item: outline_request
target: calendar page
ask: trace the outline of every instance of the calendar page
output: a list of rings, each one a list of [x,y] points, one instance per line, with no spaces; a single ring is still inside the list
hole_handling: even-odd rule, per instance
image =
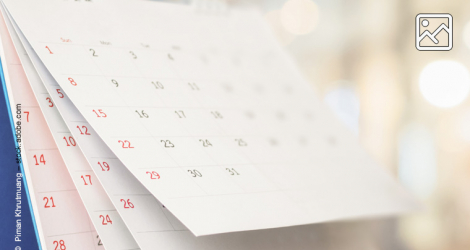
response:
[[[238,233],[201,237],[196,238],[167,211],[162,220],[154,220],[160,216],[153,216],[159,208],[148,204],[144,207],[139,201],[137,210],[132,209],[127,211],[117,204],[118,211],[123,213],[123,220],[128,219],[129,228],[141,249],[217,249],[306,249],[310,248],[319,249],[337,249],[334,243],[336,239],[349,246],[359,247],[361,243],[355,236],[353,241],[346,239],[340,234],[327,234],[331,229],[332,225],[314,225]],[[30,58],[26,54],[15,33],[10,33],[23,63],[23,67],[34,89],[38,89],[39,102],[45,111],[45,116],[48,123],[52,123],[59,118],[52,108],[47,98],[41,98],[41,93],[45,93],[41,79],[37,78],[37,73],[30,64]],[[110,186],[120,186],[130,194],[129,190],[135,190],[136,186],[142,186],[136,179],[122,173],[107,179],[105,174],[100,179]],[[67,96],[58,95],[53,104],[66,114],[72,114],[70,118],[79,116],[78,111],[73,105],[63,105],[62,100],[68,100]],[[120,239],[108,244],[109,237],[100,237],[99,245],[105,246],[109,249],[119,249]],[[109,173],[116,170],[121,171],[120,165],[112,164],[104,168],[98,169],[98,173],[102,172]],[[91,146],[96,145],[95,150],[104,146],[102,141],[95,141]],[[153,225],[160,230],[147,231],[148,225]],[[69,248],[74,246],[67,240],[63,245]],[[46,84],[53,92],[57,90]],[[173,226],[167,227],[169,220]],[[88,149],[84,154],[91,153]],[[139,191],[133,194],[139,196]],[[78,132],[75,136],[83,135]],[[59,147],[64,144],[59,142]],[[38,57],[32,57],[33,61]],[[113,226],[112,223],[105,226]],[[127,181],[122,182],[126,177]],[[7,48],[12,52],[12,48]],[[94,132],[89,130],[89,134]],[[158,241],[158,246],[154,243]]]
[[[38,104],[32,93],[21,64],[16,54],[3,21],[0,19],[0,31],[2,46],[0,55],[12,113],[15,114],[14,121],[20,140],[17,147],[21,148],[21,158],[32,204],[34,219],[37,226],[38,236],[40,242],[39,249],[65,249],[65,241],[74,246],[66,249],[102,249],[98,245],[100,239],[89,219],[87,212],[69,174],[62,159],[61,155],[52,138]],[[27,203],[23,202],[23,213],[29,213]]]
[[[106,164],[122,166],[123,181],[142,185],[141,196],[118,197],[119,184],[105,184],[105,178],[98,177],[117,208],[119,203],[124,212],[137,208],[131,200],[141,200],[143,208],[149,206],[144,200],[158,199],[161,204],[156,211],[169,211],[196,235],[204,235],[299,225],[348,218],[396,214],[418,207],[415,201],[361,149],[357,140],[331,115],[275,42],[258,13],[246,10],[232,10],[213,12],[168,4],[143,1],[24,1],[2,0],[30,49],[29,53],[51,96],[51,105],[63,95],[69,97],[61,105],[78,109],[78,113],[69,108],[59,109],[73,135],[73,140],[81,147],[96,175],[100,171],[90,151],[100,144],[98,155],[103,152],[113,155]],[[73,145],[67,136],[64,142]]]
[[[0,241],[4,249],[20,249],[39,250],[39,239],[30,197],[28,184],[21,159],[18,149],[21,141],[21,133],[18,132],[13,120],[17,114],[11,112],[7,89],[5,84],[4,69],[0,62],[0,134],[1,139],[0,150],[1,167],[0,168],[0,199],[3,203],[0,207]],[[4,61],[2,46],[0,46],[0,61]],[[20,135],[20,141],[18,141],[18,134]]]
[[[106,159],[106,165],[97,164],[96,173],[110,197],[122,198],[124,191],[129,198],[127,204],[132,204],[132,209],[127,209],[119,199],[113,199],[118,211],[122,216],[136,240],[141,249],[154,249],[158,248],[171,249],[304,249],[314,246],[320,249],[326,247],[325,242],[319,236],[325,233],[324,226],[306,226],[299,228],[287,228],[250,232],[236,233],[202,237],[197,238],[193,235],[153,197],[131,173],[108,151],[99,150],[107,146],[97,137],[88,136],[96,133],[91,129],[82,134],[79,129],[74,130],[75,120],[84,120],[80,115],[78,110],[71,104],[66,95],[41,96],[45,94],[44,86],[51,92],[57,92],[57,85],[49,84],[48,79],[52,79],[38,66],[38,71],[42,73],[42,77],[45,81],[45,86],[41,84],[42,80],[38,78],[38,72],[30,65],[32,61],[39,62],[38,56],[26,57],[26,52],[15,33],[11,33],[17,49],[20,53],[24,68],[30,79],[36,79],[30,81],[37,94],[37,98],[45,111],[45,116],[49,123],[62,119],[57,112],[53,112],[55,107],[62,111],[65,122],[71,130],[73,137],[83,137],[91,140],[83,140],[82,146],[84,154],[92,165],[96,159]],[[108,245],[107,243],[112,237],[102,239],[108,249],[119,249],[122,244],[117,240]],[[66,147],[67,143],[59,140],[58,146]],[[50,126],[53,133],[63,133]],[[86,186],[87,182],[78,183],[77,187]],[[33,54],[32,48],[26,45],[29,52]],[[114,224],[106,224],[106,229]],[[49,97],[53,100],[53,108],[50,101]],[[99,224],[97,228],[103,230]],[[308,235],[315,235],[319,237],[312,237]],[[158,241],[158,247],[154,243]]]
[[[3,20],[0,27],[3,46],[4,50],[10,52],[6,58],[7,63],[14,60],[13,66],[9,66],[17,69],[13,72],[15,77],[15,88],[12,88],[13,94],[20,95],[24,99],[29,99],[34,97],[29,82],[31,82],[39,104],[34,112],[34,116],[42,116],[41,110],[43,111],[48,125],[58,147],[59,152],[43,152],[35,163],[44,166],[56,165],[56,162],[50,159],[54,157],[61,157],[65,162],[57,167],[68,170],[77,189],[94,226],[97,230],[96,238],[97,243],[94,249],[102,249],[104,245],[101,241],[105,242],[107,247],[111,249],[137,249],[138,246],[131,234],[123,222],[103,188],[97,180],[96,176],[74,141],[52,101],[40,78],[34,70],[33,66],[27,55],[25,50],[19,47],[17,56],[16,51],[13,43],[20,44],[18,36],[14,35],[9,36],[7,29],[14,32],[14,30],[8,19],[6,19],[6,26]],[[35,129],[34,133],[44,134],[49,135],[50,133],[45,126],[40,129]],[[47,174],[43,174],[43,178],[47,180],[50,178]],[[30,112],[28,110],[27,115],[29,119]],[[62,218],[58,217],[53,220],[59,220]],[[66,238],[63,242],[70,242]],[[69,143],[61,143],[65,140]]]

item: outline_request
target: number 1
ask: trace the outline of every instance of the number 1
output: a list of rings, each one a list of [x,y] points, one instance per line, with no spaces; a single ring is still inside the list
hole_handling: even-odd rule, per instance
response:
[[[48,49],[49,53],[52,54],[53,54],[53,53],[47,45],[45,48]]]

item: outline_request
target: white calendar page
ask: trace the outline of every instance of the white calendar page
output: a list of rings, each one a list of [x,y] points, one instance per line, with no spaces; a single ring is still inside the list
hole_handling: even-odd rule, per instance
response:
[[[355,139],[322,106],[313,92],[277,46],[257,14],[249,11],[230,11],[219,13],[200,11],[186,7],[150,2],[113,2],[17,1],[3,0],[13,18],[56,81],[96,132],[136,178],[195,234],[200,235],[288,226],[362,216],[388,215],[416,208],[416,202],[365,154]]]
[[[125,194],[133,204],[132,209],[126,209],[123,203],[116,203],[117,207],[142,249],[243,249],[305,249],[313,246],[317,249],[326,249],[325,241],[319,236],[325,233],[324,227],[315,225],[250,232],[234,233],[196,238],[172,215],[162,207],[148,191],[143,188],[141,183],[129,172],[109,150],[102,150],[107,148],[103,141],[98,138],[94,130],[89,129],[87,134],[81,132],[83,124],[88,125],[78,111],[71,103],[67,96],[56,93],[57,84],[40,63],[39,59],[25,41],[24,41],[32,61],[38,64],[37,70],[44,80],[44,85],[50,92],[54,104],[62,112],[64,120],[72,131],[80,146],[92,165],[96,159],[107,159],[108,167],[103,170],[101,166],[97,165],[96,173],[111,197],[116,197],[117,202]],[[32,81],[34,85],[41,85],[39,81]],[[15,45],[21,51],[22,44]],[[30,66],[25,71],[32,70]],[[79,122],[79,129],[75,126]],[[54,121],[54,117],[49,117]],[[31,72],[27,75],[35,73]]]
[[[77,187],[87,189],[84,194],[86,198],[85,202],[92,202],[94,206],[89,206],[90,213],[116,211],[108,209],[97,209],[96,205],[105,204],[109,197],[101,195],[100,182],[89,186],[90,180],[100,179],[113,202],[142,249],[155,249],[155,241],[166,247],[174,245],[176,241],[171,238],[167,240],[162,238],[172,231],[189,244],[195,240],[186,240],[194,237],[169,213],[163,211],[163,207],[119,161],[80,114],[50,75],[43,69],[39,69],[39,74],[34,68],[31,61],[40,62],[31,47],[26,44],[27,49],[31,55],[31,59],[14,31],[11,35],[22,58],[27,75],[35,80],[30,81],[44,110],[52,131],[56,136],[58,146],[64,148],[64,154],[71,158],[69,170],[78,176],[93,170],[89,166],[95,166],[96,177],[92,173],[90,178],[77,182]],[[109,249],[125,249],[123,242],[128,241],[126,236],[121,233],[120,237],[110,238]],[[73,142],[81,142],[83,152],[90,164],[84,163],[76,151],[71,151],[79,148],[72,144],[68,135],[72,135]],[[111,229],[125,232],[128,228],[116,227],[115,221]],[[195,245],[186,245],[181,249],[193,249]],[[63,119],[56,108],[52,107],[56,107],[64,113]],[[41,77],[49,84],[43,85]],[[110,224],[106,223],[105,229],[109,228]],[[113,214],[112,219],[119,215]],[[162,241],[167,241],[167,244],[162,244]],[[66,138],[62,138],[65,132]],[[103,228],[99,224],[97,228]]]
[[[52,100],[53,100],[44,87],[30,60],[22,46],[18,37],[15,33],[9,19],[2,19],[2,24],[1,29],[2,33],[3,49],[10,52],[15,61],[21,61],[21,64],[14,64],[17,68],[22,69],[16,72],[17,78],[27,82],[22,84],[21,94],[29,98],[32,96],[31,91],[35,92],[36,98],[44,115],[60,152],[59,156],[63,158],[66,164],[61,166],[66,166],[78,191],[82,201],[98,233],[96,236],[98,242],[94,249],[103,249],[103,245],[110,249],[139,249],[137,244],[108,197],[93,171],[78,147],[70,132],[64,123],[57,109]],[[38,129],[37,133],[51,134],[47,131],[42,131]],[[48,158],[48,154],[40,156],[44,159]],[[70,245],[70,242],[64,241],[64,245]],[[64,98],[63,93],[58,96]],[[56,89],[56,93],[62,93],[59,91]],[[10,37],[7,30],[7,28],[10,32]],[[32,88],[29,86],[31,81]],[[15,47],[18,48],[17,53]]]
[[[21,141],[20,146],[22,150],[21,155],[34,213],[34,219],[37,225],[39,240],[41,244],[40,249],[66,249],[75,250],[91,249],[98,250],[103,248],[99,246],[99,239],[76,189],[68,173],[59,151],[52,138],[38,104],[30,88],[19,59],[13,47],[4,23],[0,16],[1,58],[11,108],[14,115],[15,126],[21,127]],[[28,213],[28,205],[23,203],[23,212]]]

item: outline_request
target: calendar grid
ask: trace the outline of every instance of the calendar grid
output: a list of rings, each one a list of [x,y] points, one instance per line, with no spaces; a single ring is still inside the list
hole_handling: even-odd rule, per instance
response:
[[[189,9],[165,4],[144,2],[82,5],[70,2],[56,5],[70,18],[55,21],[47,3],[42,5],[30,0],[27,9],[11,0],[4,0],[16,23],[25,45],[48,92],[48,105],[57,107],[71,135],[57,135],[54,139],[80,148],[89,164],[135,239],[142,245],[151,244],[151,240],[137,232],[189,229],[195,236],[291,226],[351,217],[401,212],[413,206],[413,201],[394,184],[393,180],[380,172],[358,143],[324,107],[294,66],[275,43],[272,35],[255,12],[237,10],[226,16],[200,14]],[[80,24],[101,21],[110,23],[107,31],[91,25],[84,30]],[[27,22],[41,17],[45,22],[33,29]],[[149,233],[154,240],[163,238],[162,234]],[[200,242],[185,235],[185,242]],[[82,13],[93,13],[85,20]],[[364,173],[361,179],[353,173]]]
[[[162,230],[151,230],[155,232],[161,231]],[[149,195],[147,196],[152,197],[150,198],[154,199],[153,196]],[[165,216],[165,220],[170,221],[166,218]],[[113,157],[106,157],[110,159],[111,158]],[[172,227],[173,229],[173,226],[174,225],[170,224]],[[54,84],[49,85],[52,86],[54,86]],[[92,132],[90,133],[94,134],[96,133]],[[78,139],[77,137],[77,140],[78,141],[81,141],[79,140]],[[56,84],[55,86],[57,86]],[[164,231],[166,231],[165,229]]]
[[[52,238],[62,236],[67,236],[71,237],[72,235],[83,234],[81,233],[86,232],[89,234],[85,237],[92,240],[81,239],[84,245],[82,247],[85,249],[103,249],[93,242],[95,238],[96,234],[94,225],[90,222],[96,223],[95,225],[98,225],[96,220],[93,215],[101,210],[92,208],[102,208],[102,210],[113,211],[116,210],[104,209],[109,206],[105,203],[102,203],[88,199],[92,196],[87,196],[88,194],[82,190],[77,192],[77,187],[79,190],[81,186],[80,186],[77,181],[73,185],[75,170],[70,167],[77,166],[68,161],[68,165],[65,165],[62,159],[63,157],[67,162],[67,157],[70,157],[71,155],[66,153],[64,154],[63,148],[53,147],[55,148],[45,149],[50,152],[55,152],[57,156],[57,160],[61,162],[60,163],[62,169],[68,169],[69,173],[66,173],[66,177],[70,180],[71,184],[67,184],[74,189],[67,189],[48,191],[42,191],[36,187],[37,193],[50,194],[52,193],[55,197],[55,200],[52,200],[52,196],[45,201],[52,203],[47,209],[55,209],[63,206],[67,204],[62,202],[57,195],[64,193],[74,192],[78,195],[74,195],[78,200],[80,204],[79,205],[72,203],[68,206],[74,205],[78,207],[84,207],[84,209],[85,213],[80,213],[85,216],[80,217],[78,214],[71,216],[67,219],[65,218],[61,218],[60,222],[64,221],[65,222],[69,221],[69,223],[72,218],[76,217],[77,220],[81,220],[87,222],[84,226],[89,230],[80,232],[81,231],[71,233],[63,234],[59,234],[47,235],[48,238]],[[47,130],[48,125],[52,133],[64,134],[59,129],[64,126],[59,125],[57,120],[48,119],[47,122],[42,115],[46,115],[50,112],[46,112],[47,108],[55,108],[53,103],[47,91],[35,89],[33,84],[32,88],[36,90],[36,96],[40,104],[42,105],[40,96],[48,98],[49,102],[50,103],[48,107],[43,107],[36,105],[37,111],[34,115],[34,117],[41,117],[44,124],[48,124],[42,127]],[[110,231],[106,231],[106,228],[97,226],[98,230],[103,238],[105,238],[106,244],[108,246],[113,246],[113,240],[119,244],[114,246],[122,245],[122,246],[129,245],[125,241],[119,240],[116,236],[112,240],[114,232]],[[21,86],[21,91],[18,91],[18,93],[22,92],[22,95],[27,95],[28,91],[33,92],[27,81],[24,81],[17,83],[25,86]],[[36,164],[39,165],[43,164],[44,166],[48,162],[50,163],[51,156],[50,153],[45,156],[41,153],[42,160],[36,158]],[[65,247],[69,240],[76,241],[71,238],[58,240],[46,242],[46,245],[51,247],[56,242],[61,241]],[[29,71],[27,77],[29,81],[36,82],[40,82],[40,79]],[[85,177],[89,177],[89,181],[87,184],[86,179],[83,179],[88,186],[92,185],[92,175],[86,175]],[[24,66],[26,61],[26,65],[28,65],[27,58],[21,58],[22,64]],[[72,209],[66,206],[62,209],[67,209],[73,211],[77,208]],[[96,194],[100,194],[99,186],[96,190]],[[42,130],[43,131],[41,131],[47,135],[51,132]],[[33,69],[30,61],[29,63],[30,67],[29,69]],[[35,152],[40,152],[44,150],[35,150]],[[62,197],[67,199],[69,195],[67,195]],[[19,55],[26,55],[23,53],[19,53]],[[21,45],[16,47],[21,49]],[[51,144],[55,146],[55,141]],[[116,223],[118,218],[114,218]],[[61,144],[57,142],[57,145],[60,146]],[[62,179],[68,179],[63,176]],[[91,205],[90,201],[95,204]],[[23,69],[27,71],[27,67]],[[23,70],[21,74],[25,74]],[[91,234],[95,231],[95,235]],[[42,132],[38,130],[35,132]],[[96,182],[94,186],[98,185]],[[26,77],[22,78],[26,80]],[[86,208],[83,205],[85,203]],[[86,212],[85,209],[89,209]],[[59,214],[65,212],[59,212]],[[80,164],[79,162],[75,164]],[[46,203],[47,208],[48,203]],[[84,178],[82,174],[82,178]],[[115,226],[119,227],[118,225]],[[12,47],[9,48],[12,49]],[[43,109],[46,108],[46,110]],[[62,153],[62,155],[59,154]],[[72,177],[72,179],[69,178]],[[80,195],[77,194],[80,193]],[[46,196],[49,197],[49,195]]]

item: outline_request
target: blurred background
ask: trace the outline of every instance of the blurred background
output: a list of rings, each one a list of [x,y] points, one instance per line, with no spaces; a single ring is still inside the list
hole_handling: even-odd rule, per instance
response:
[[[231,6],[254,6],[261,11],[282,45],[295,60],[306,77],[338,116],[357,135],[364,146],[375,158],[424,203],[425,209],[418,213],[395,219],[341,222],[320,225],[319,236],[323,249],[355,249],[466,250],[470,249],[470,102],[468,95],[470,88],[470,2],[462,0],[298,0],[227,0],[224,4]],[[449,51],[418,51],[415,47],[415,16],[420,13],[450,13],[453,17],[453,49]],[[195,1],[201,4],[212,4],[220,1]],[[179,2],[194,3],[188,0]]]

